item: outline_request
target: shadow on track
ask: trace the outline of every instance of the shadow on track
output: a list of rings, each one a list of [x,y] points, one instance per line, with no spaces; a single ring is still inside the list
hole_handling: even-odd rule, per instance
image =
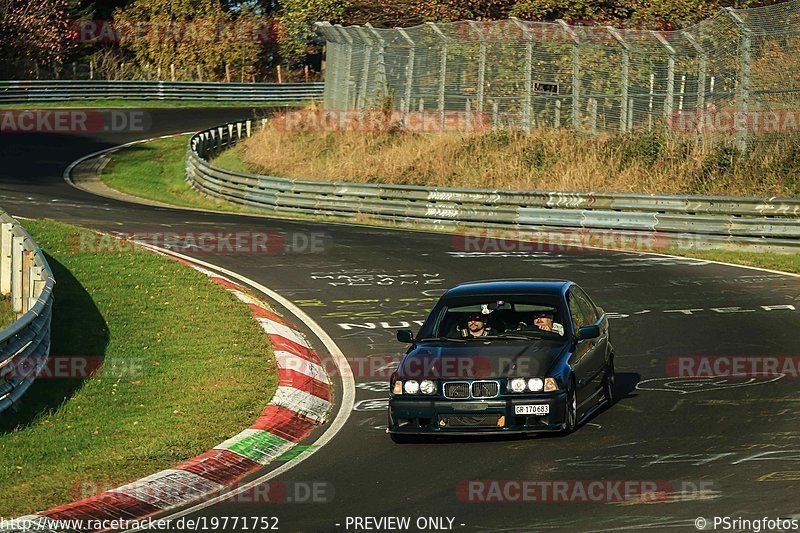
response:
[[[69,270],[50,255],[45,254],[57,282],[54,288],[54,300],[51,335],[51,357],[72,357],[81,358],[81,362],[90,361],[90,366],[94,367],[102,362],[109,340],[109,336],[107,324],[90,296]],[[38,378],[24,395],[15,410],[10,408],[0,416],[0,434],[20,429],[35,423],[40,417],[52,414],[83,385],[87,378],[60,378],[55,376]]]

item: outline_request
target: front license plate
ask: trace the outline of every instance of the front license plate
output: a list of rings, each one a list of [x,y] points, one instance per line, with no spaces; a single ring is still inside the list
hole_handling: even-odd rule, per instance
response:
[[[549,414],[550,410],[549,408],[549,404],[538,404],[534,405],[515,405],[515,415],[544,415]]]

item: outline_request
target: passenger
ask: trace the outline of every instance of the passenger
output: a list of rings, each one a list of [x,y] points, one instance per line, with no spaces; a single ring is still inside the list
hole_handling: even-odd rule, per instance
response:
[[[487,321],[485,316],[480,313],[471,314],[466,317],[466,327],[460,330],[462,338],[475,337],[484,337],[489,335],[489,329],[487,326]]]
[[[531,323],[530,325],[524,322],[520,322],[517,327],[518,330],[530,329],[533,325],[540,330],[555,333],[562,335],[564,330],[562,325],[554,322],[554,314],[551,312],[538,312],[533,314],[531,318]]]

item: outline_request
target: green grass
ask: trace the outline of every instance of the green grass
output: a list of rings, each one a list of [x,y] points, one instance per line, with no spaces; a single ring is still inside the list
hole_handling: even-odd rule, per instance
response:
[[[229,202],[207,198],[193,191],[185,181],[184,162],[187,140],[186,136],[169,139],[160,139],[121,150],[112,155],[112,162],[103,170],[102,180],[109,186],[132,195],[181,206],[239,212],[259,212]],[[664,253],[673,255],[719,261],[791,272],[800,272],[800,259],[797,254],[783,254],[728,251],[696,251],[679,248],[671,248]],[[232,170],[244,172],[257,172],[254,168],[242,160],[243,145],[222,152],[212,160],[215,165]],[[390,224],[367,217],[357,217],[358,222],[372,225],[413,228],[414,226],[403,224]],[[327,217],[298,216],[291,218],[332,220]]]
[[[110,162],[103,171],[101,178],[106,185],[125,193],[143,198],[181,206],[241,212],[246,209],[224,201],[206,198],[198,194],[189,187],[185,179],[185,169],[184,164],[189,135],[164,139],[160,139],[126,148],[113,155]]]
[[[250,425],[267,404],[277,386],[276,369],[268,339],[244,304],[205,276],[177,262],[149,252],[81,249],[82,228],[45,220],[27,220],[24,225],[46,253],[56,278],[51,355],[100,357],[104,363],[90,380],[40,379],[28,390],[19,411],[0,414],[0,484],[3,488],[0,516],[19,516],[85,497],[90,492],[133,481],[203,452]]]
[[[260,108],[295,107],[303,105],[303,103],[290,101],[272,104],[263,102],[253,101],[219,100],[200,99],[194,100],[168,100],[146,99],[88,99],[84,100],[69,100],[36,102],[36,101],[17,103],[6,103],[0,104],[0,109],[38,109],[61,108],[125,108],[129,107],[144,108],[207,107],[249,107]]]
[[[800,274],[800,254],[790,254],[762,253],[738,251],[694,250],[679,250],[669,249],[665,252],[672,255],[678,255],[706,260],[737,264]]]
[[[0,329],[6,327],[15,321],[16,317],[12,310],[11,300],[10,297],[4,297],[0,299]]]

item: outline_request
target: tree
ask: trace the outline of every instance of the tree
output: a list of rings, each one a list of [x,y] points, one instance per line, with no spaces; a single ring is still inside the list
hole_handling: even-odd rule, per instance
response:
[[[18,79],[31,76],[38,65],[54,66],[59,69],[68,55],[76,46],[69,32],[68,0],[39,0],[35,1],[17,0],[0,0],[0,69],[4,78]]]
[[[219,0],[134,0],[128,7],[115,11],[114,22],[123,48],[132,52],[141,67],[151,66],[167,73],[173,63],[179,69],[192,72],[199,67],[205,79],[224,79],[226,63],[237,70],[244,69],[251,71],[258,60],[263,40],[269,38],[263,34],[268,31],[252,5],[242,5],[234,11],[226,10]]]

